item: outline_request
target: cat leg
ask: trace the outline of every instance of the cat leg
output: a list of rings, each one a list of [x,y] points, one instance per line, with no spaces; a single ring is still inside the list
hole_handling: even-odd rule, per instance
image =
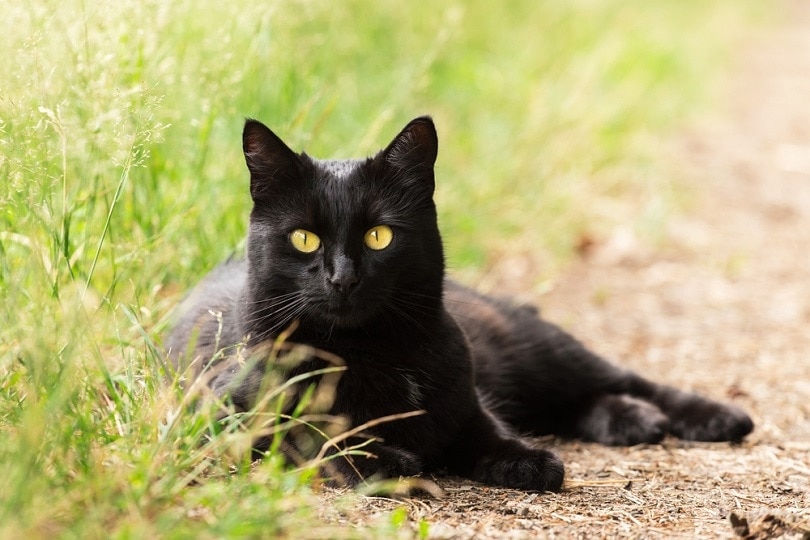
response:
[[[490,308],[495,309],[502,322],[498,325],[459,320],[470,338],[475,359],[477,382],[495,413],[517,429],[538,434],[554,434],[618,445],[660,441],[663,430],[683,439],[706,441],[739,441],[754,428],[751,420],[741,409],[667,386],[654,383],[628,370],[622,369],[590,351],[562,329],[539,318],[533,310],[479,297],[479,301],[490,302]]]
[[[471,418],[455,439],[446,456],[446,462],[449,472],[470,478],[481,483],[518,489],[544,491],[560,491],[564,478],[564,466],[559,457],[552,452],[544,449],[534,448],[524,441],[508,433],[506,429],[496,418],[486,411],[481,410]]]
[[[647,398],[669,417],[669,431],[672,435],[687,440],[712,442],[727,441],[740,441],[753,430],[754,425],[750,417],[741,409],[732,405],[715,401],[693,393],[682,391],[666,385],[655,385],[655,391]]]
[[[612,445],[628,445],[659,442],[667,432],[670,423],[667,417],[656,405],[629,395],[634,388],[648,383],[631,372],[617,367],[590,351],[574,338],[557,327],[538,319],[534,313],[525,309],[501,308],[511,319],[513,331],[505,342],[493,344],[490,337],[486,342],[480,339],[476,342],[478,386],[486,397],[486,402],[494,413],[519,431],[537,434],[552,434]],[[655,387],[649,384],[648,391],[652,392]]]
[[[422,461],[417,455],[401,448],[374,441],[368,443],[367,439],[351,438],[338,448],[330,448],[326,455],[326,460],[321,467],[321,474],[329,485],[337,487],[342,486],[355,487],[363,482],[419,475],[423,472]],[[360,446],[356,452],[338,455],[341,450],[354,446]]]

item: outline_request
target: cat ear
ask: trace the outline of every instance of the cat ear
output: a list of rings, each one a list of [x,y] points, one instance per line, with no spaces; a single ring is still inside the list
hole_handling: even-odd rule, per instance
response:
[[[384,159],[389,164],[408,172],[423,172],[432,171],[438,153],[438,139],[436,130],[432,119],[427,116],[422,116],[411,121],[393,140],[383,152]]]
[[[247,119],[243,131],[243,150],[247,166],[250,172],[250,185],[251,195],[254,201],[267,199],[274,190],[281,184],[300,181],[302,164],[298,155],[289,148],[283,141],[261,122],[251,119]]]

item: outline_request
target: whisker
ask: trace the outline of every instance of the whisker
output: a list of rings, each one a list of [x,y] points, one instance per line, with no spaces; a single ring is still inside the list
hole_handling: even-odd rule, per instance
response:
[[[301,291],[295,291],[279,295],[274,295],[269,297],[263,298],[256,300],[245,302],[246,305],[257,304],[261,304],[277,300],[281,300],[302,295]]]
[[[283,330],[288,327],[306,310],[305,306],[302,306],[287,315],[282,319],[256,336],[255,341],[260,342],[275,337]]]
[[[251,318],[244,320],[243,324],[250,326],[265,321],[271,324],[265,328],[252,339],[259,341],[263,341],[273,336],[278,332],[289,326],[296,318],[307,310],[308,302],[307,298],[300,293],[297,297],[289,299],[285,302],[277,302],[273,304],[273,309],[268,308],[254,311]]]
[[[287,298],[281,299],[275,299],[272,301],[266,301],[263,305],[256,303],[259,307],[251,310],[252,313],[259,313],[267,311],[287,303],[296,301],[304,298],[304,296],[299,294],[298,296],[292,296]]]
[[[264,312],[252,312],[251,317],[243,319],[243,324],[250,325],[257,322],[269,319],[275,316],[279,316],[286,317],[289,312],[303,306],[307,301],[304,299],[299,299],[272,310],[267,310]]]

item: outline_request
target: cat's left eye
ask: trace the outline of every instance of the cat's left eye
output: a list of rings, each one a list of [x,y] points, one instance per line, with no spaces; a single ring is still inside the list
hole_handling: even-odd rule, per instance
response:
[[[365,233],[364,242],[366,246],[374,250],[381,250],[389,246],[393,239],[393,230],[388,225],[379,225],[370,229]]]

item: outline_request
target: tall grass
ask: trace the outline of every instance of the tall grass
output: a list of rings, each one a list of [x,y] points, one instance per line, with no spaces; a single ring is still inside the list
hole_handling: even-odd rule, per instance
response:
[[[528,253],[549,261],[563,260],[583,233],[598,232],[635,212],[634,224],[662,219],[660,208],[671,205],[672,177],[657,164],[656,143],[706,102],[737,38],[766,9],[753,0],[627,2],[607,0],[485,2],[445,0],[426,5],[402,2],[321,1],[217,2],[0,0],[0,206],[0,462],[4,474],[0,498],[0,537],[115,537],[325,536],[361,534],[327,529],[316,520],[306,474],[287,473],[274,458],[249,471],[200,443],[205,421],[182,409],[182,392],[166,381],[159,341],[170,309],[197,278],[241,244],[249,202],[239,135],[245,115],[269,123],[291,146],[321,157],[351,157],[376,151],[413,115],[432,113],[441,134],[437,197],[452,267],[482,270],[506,253]],[[392,534],[388,520],[376,532]]]

